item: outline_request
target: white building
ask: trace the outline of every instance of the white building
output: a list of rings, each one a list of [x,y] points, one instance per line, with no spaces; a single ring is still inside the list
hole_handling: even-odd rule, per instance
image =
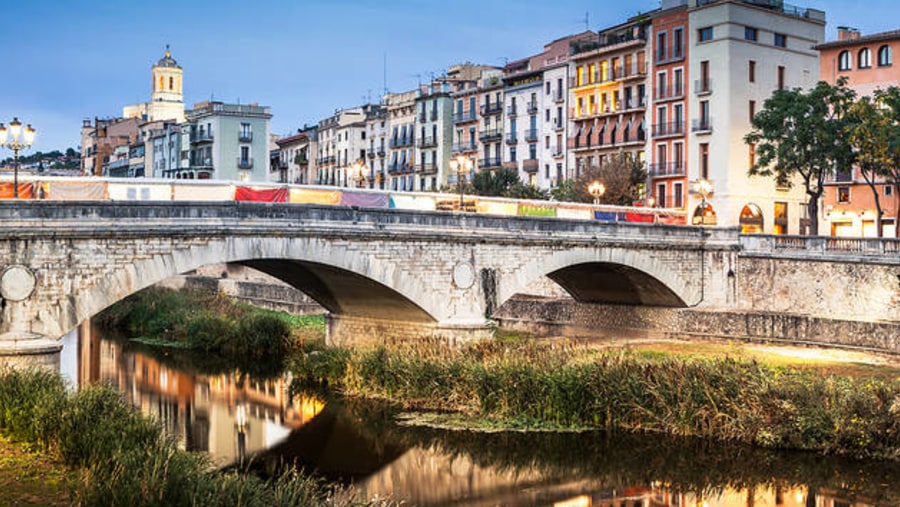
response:
[[[257,104],[225,104],[221,102],[202,102],[195,105],[187,114],[190,131],[190,148],[188,154],[189,165],[178,169],[174,177],[181,179],[209,179],[251,181],[268,181],[270,177],[269,168],[269,148],[271,109]]]
[[[123,118],[138,118],[145,121],[153,121],[168,120],[180,123],[185,121],[185,110],[183,98],[183,70],[172,57],[167,46],[164,56],[152,68],[152,85],[151,98],[149,102],[123,107]]]

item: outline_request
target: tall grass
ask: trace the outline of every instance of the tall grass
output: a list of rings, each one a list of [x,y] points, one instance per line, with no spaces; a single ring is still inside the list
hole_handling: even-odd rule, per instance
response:
[[[316,479],[295,471],[291,471],[267,481],[248,473],[215,471],[204,456],[180,451],[173,441],[166,438],[159,424],[143,416],[110,387],[91,387],[70,394],[59,375],[43,371],[0,370],[0,431],[14,439],[55,453],[78,472],[72,494],[74,506],[186,506],[209,505],[276,506],[366,505],[352,499],[338,500],[335,491]]]
[[[597,352],[577,346],[548,346],[525,343],[481,343],[462,349],[452,349],[433,342],[351,351],[339,349],[319,350],[294,363],[294,375],[299,381],[316,378],[353,394],[391,399],[411,408],[458,411],[508,427],[581,428],[660,433],[753,443],[771,448],[806,449],[853,456],[900,459],[900,378],[892,381],[837,377],[731,359],[691,359],[664,357],[645,357],[625,352]]]

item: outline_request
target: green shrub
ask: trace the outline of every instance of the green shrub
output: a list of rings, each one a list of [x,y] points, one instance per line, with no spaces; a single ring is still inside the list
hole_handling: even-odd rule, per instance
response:
[[[64,383],[60,375],[41,369],[31,370],[0,370],[0,430],[16,440],[35,443],[43,448],[47,448],[60,429],[60,415],[66,402],[66,391]]]

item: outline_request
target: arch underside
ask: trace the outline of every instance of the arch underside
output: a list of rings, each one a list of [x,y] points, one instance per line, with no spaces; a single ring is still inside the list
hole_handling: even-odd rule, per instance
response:
[[[570,293],[575,300],[586,303],[592,303],[678,307],[686,307],[686,303],[671,289],[658,279],[644,272],[626,265],[602,262],[588,262],[570,266],[551,272],[547,276]]]
[[[437,320],[417,305],[396,291],[371,279],[347,270],[324,264],[308,261],[268,259],[243,260],[235,263],[255,269],[281,280],[308,295],[331,313],[341,315],[411,322],[432,323]]]

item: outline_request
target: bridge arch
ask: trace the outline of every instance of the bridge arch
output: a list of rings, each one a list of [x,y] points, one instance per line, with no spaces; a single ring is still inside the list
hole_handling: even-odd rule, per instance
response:
[[[702,299],[702,289],[696,284],[691,284],[670,265],[658,256],[648,252],[618,248],[597,248],[580,247],[554,251],[546,255],[536,257],[508,276],[508,283],[501,283],[496,304],[501,305],[529,285],[543,277],[549,277],[565,289],[578,301],[617,304],[681,307],[697,305]]]
[[[194,270],[205,265],[224,263],[238,263],[257,269],[276,277],[304,292],[335,314],[412,322],[433,323],[444,317],[442,309],[418,274],[403,270],[397,263],[386,262],[375,254],[351,247],[349,242],[318,237],[286,237],[236,236],[175,249],[120,266],[103,276],[89,289],[68,296],[60,305],[58,318],[41,319],[44,329],[33,330],[49,336],[61,336],[83,321],[124,298],[167,278]]]

